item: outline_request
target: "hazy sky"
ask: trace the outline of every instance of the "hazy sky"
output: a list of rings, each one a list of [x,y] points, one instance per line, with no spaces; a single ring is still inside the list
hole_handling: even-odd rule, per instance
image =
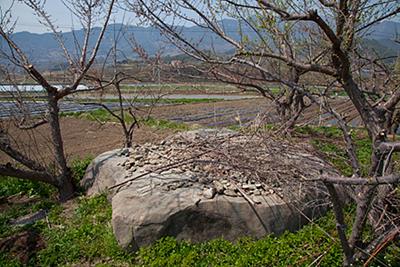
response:
[[[12,10],[13,20],[17,20],[15,32],[24,31],[39,33],[47,32],[48,31],[44,26],[40,24],[30,8],[21,3],[15,0]],[[70,31],[74,24],[74,27],[80,29],[80,25],[76,21],[73,23],[72,19],[72,15],[70,11],[62,4],[61,0],[47,0],[45,6],[45,10],[51,15],[53,20],[58,27],[63,31]],[[0,0],[0,5],[2,12],[7,9],[11,6],[12,0]],[[124,15],[122,11],[113,16],[116,22],[120,22]]]

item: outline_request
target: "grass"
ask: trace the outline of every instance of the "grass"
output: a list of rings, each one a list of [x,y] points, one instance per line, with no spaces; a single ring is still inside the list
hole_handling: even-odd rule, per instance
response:
[[[345,148],[343,141],[342,133],[340,129],[336,127],[314,126],[305,126],[303,127],[299,127],[295,129],[296,133],[303,135],[310,139],[311,143],[317,151],[321,152],[324,158],[337,168],[344,176],[352,176],[352,169],[350,165],[350,161]],[[371,146],[371,142],[365,129],[355,128],[352,131],[352,137],[354,141],[356,150],[356,154],[361,166],[361,172],[363,176],[367,176],[369,172],[371,152],[372,154]]]
[[[139,120],[139,124],[145,125],[153,128],[162,130],[166,129],[170,129],[178,131],[183,131],[190,130],[192,127],[187,124],[176,122],[164,119],[158,119],[150,117],[143,119]],[[110,113],[103,109],[94,110],[85,112],[73,112],[63,113],[62,116],[89,120],[93,121],[112,122],[118,122],[118,120],[110,114]],[[127,123],[131,123],[134,119],[127,113],[125,119]]]
[[[0,238],[6,237],[21,231],[32,226],[14,227],[9,224],[10,220],[38,211],[42,209],[49,210],[55,205],[53,200],[43,198],[39,201],[35,201],[20,203],[14,203],[12,207],[6,208],[1,212],[0,217]]]
[[[76,200],[72,214],[67,215],[63,213],[63,207],[59,205],[53,205],[49,214],[50,229],[44,222],[38,222],[31,227],[39,229],[47,245],[45,249],[41,250],[31,259],[30,266],[58,266],[79,265],[114,266],[308,266],[317,259],[319,266],[342,266],[342,256],[340,246],[337,241],[333,241],[330,237],[337,239],[333,214],[329,213],[315,222],[304,227],[296,233],[287,232],[280,236],[269,235],[259,240],[244,238],[234,242],[218,239],[196,244],[184,241],[178,241],[170,236],[161,239],[151,246],[141,248],[138,252],[129,255],[119,247],[112,233],[111,220],[111,206],[106,197],[102,195],[91,198],[81,197]],[[388,266],[398,266],[394,256],[390,254],[381,257]],[[348,209],[346,213],[346,219],[349,223],[352,219],[352,210]],[[13,261],[3,254],[3,259]]]
[[[11,177],[0,177],[0,196],[6,197],[18,194],[22,194],[31,197],[37,196],[50,197],[50,195],[54,193],[53,189],[50,185],[44,184],[40,182],[29,181],[18,179]]]
[[[62,207],[57,207],[52,210],[49,216],[49,220],[51,224],[60,227],[47,228],[49,227],[42,227],[42,234],[47,244],[46,248],[38,252],[34,265],[47,266],[56,266],[84,262],[94,263],[98,260],[100,264],[104,259],[110,266],[114,266],[120,263],[129,261],[129,255],[120,249],[114,237],[111,226],[111,206],[104,195],[91,198],[82,197],[77,200],[76,206],[69,218],[62,215]]]
[[[75,264],[102,264],[109,266],[131,265],[136,266],[272,266],[307,265],[320,255],[325,253],[320,266],[341,266],[341,256],[339,244],[333,242],[323,231],[328,231],[333,235],[335,234],[332,213],[317,221],[317,225],[308,225],[296,233],[286,233],[278,237],[271,235],[256,241],[248,238],[244,238],[236,242],[231,242],[220,239],[213,240],[198,244],[192,244],[188,242],[179,242],[170,236],[160,240],[152,246],[142,248],[136,254],[129,254],[119,248],[112,232],[111,221],[111,206],[104,195],[91,198],[83,197],[76,200],[75,207],[71,215],[66,216],[63,212],[63,207],[55,203],[51,208],[48,218],[51,228],[41,221],[29,226],[38,229],[46,242],[46,248],[38,252],[30,261],[30,266],[61,266]],[[2,255],[4,260],[12,262],[6,255]]]
[[[143,123],[144,125],[158,129],[170,129],[178,131],[187,131],[191,129],[191,126],[187,124],[175,122],[170,120],[162,119],[156,119],[151,117],[143,121]]]
[[[14,196],[16,197],[23,196],[27,199],[41,199],[45,202],[39,202],[31,207],[22,205],[21,208],[17,208],[18,213],[23,213],[26,211],[32,211],[31,208],[36,209],[35,211],[40,208],[42,208],[42,204],[47,205],[49,202],[54,200],[54,196],[56,193],[56,189],[49,185],[41,182],[18,179],[13,177],[8,177],[0,176],[0,196],[5,198]],[[73,159],[70,164],[70,165],[75,183],[78,184],[80,180],[83,176],[85,172],[87,167],[90,163],[94,157],[88,156],[86,158],[80,159]],[[5,217],[1,217],[4,221],[4,218],[11,217],[2,212],[1,216],[5,215]],[[3,224],[0,228],[0,233],[5,229]],[[15,210],[9,210],[13,213]],[[29,208],[26,210],[23,208]]]
[[[162,239],[152,246],[146,248],[142,248],[137,254],[136,261],[140,266],[306,266],[313,262],[317,257],[324,253],[320,265],[323,266],[341,266],[341,254],[339,245],[333,242],[323,231],[328,231],[334,234],[334,230],[333,216],[330,214],[316,222],[318,225],[312,225],[306,226],[296,233],[287,232],[278,237],[271,235],[265,237],[259,240],[254,240],[247,238],[240,239],[236,242],[230,242],[222,239],[218,239],[198,244],[192,244],[188,242],[178,242],[174,239],[169,237]],[[323,226],[323,229],[318,226]]]
[[[113,117],[110,113],[105,110],[100,108],[100,109],[93,110],[89,111],[69,112],[61,112],[60,116],[65,117],[70,117],[88,120],[93,121],[113,122],[117,122],[117,119]],[[129,122],[131,122],[132,118],[128,116]]]
[[[5,198],[8,197],[19,200],[6,205],[7,202],[0,202],[1,207],[0,220],[0,239],[26,230],[30,230],[34,229],[40,231],[45,236],[47,225],[42,221],[33,224],[21,226],[12,226],[9,222],[13,219],[41,210],[45,210],[50,214],[50,218],[54,218],[51,215],[62,209],[55,199],[56,191],[54,188],[44,183],[18,179],[11,177],[0,177],[0,196]],[[86,169],[92,158],[91,156],[83,159],[73,159],[70,164],[75,181],[78,182],[83,176]],[[21,264],[11,255],[0,251],[0,266],[20,266]],[[37,266],[37,258],[33,257],[31,266]]]

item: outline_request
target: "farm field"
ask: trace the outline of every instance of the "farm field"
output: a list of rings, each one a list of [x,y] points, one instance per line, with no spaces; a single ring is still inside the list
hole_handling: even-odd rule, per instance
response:
[[[154,107],[150,115],[153,120],[149,123],[144,123],[134,132],[134,143],[156,142],[178,130],[186,130],[191,128],[210,127],[231,127],[246,126],[256,118],[267,123],[275,123],[277,118],[275,110],[270,101],[263,98],[247,99],[224,101],[163,105]],[[71,158],[78,158],[90,155],[95,156],[103,152],[122,146],[123,137],[121,127],[107,115],[105,111],[97,111],[93,109],[86,112],[66,113],[61,120],[61,126],[67,155]],[[37,128],[36,140],[31,140],[27,135],[21,134],[15,129],[15,142],[25,144],[27,152],[31,148],[34,155],[33,147],[38,145],[42,152],[48,150],[49,130],[48,125]],[[335,121],[328,116],[319,117],[319,107],[313,106],[308,109],[299,120],[299,124],[330,125]],[[336,107],[338,111],[354,117],[353,123],[355,126],[359,124],[354,110],[349,106],[347,101],[337,100]],[[51,157],[50,151],[44,153]],[[0,159],[4,159],[5,155],[1,154]],[[146,106],[142,112],[146,112]]]

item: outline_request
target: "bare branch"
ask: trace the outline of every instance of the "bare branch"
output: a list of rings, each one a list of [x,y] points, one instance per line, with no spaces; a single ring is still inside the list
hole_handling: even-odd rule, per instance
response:
[[[50,184],[58,187],[58,183],[53,179],[53,176],[48,173],[44,171],[36,171],[17,169],[11,166],[11,164],[5,164],[7,165],[0,164],[0,177],[10,176],[33,181],[39,181]]]

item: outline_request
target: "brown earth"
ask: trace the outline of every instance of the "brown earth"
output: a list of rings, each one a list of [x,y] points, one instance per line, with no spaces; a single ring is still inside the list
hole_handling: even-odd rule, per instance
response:
[[[152,117],[166,119],[171,119],[177,122],[181,122],[203,126],[219,127],[245,123],[256,117],[258,113],[269,114],[267,120],[273,121],[275,111],[269,102],[262,98],[254,99],[236,100],[215,102],[165,106],[155,107],[151,114]],[[82,158],[89,155],[94,156],[106,151],[121,147],[123,142],[122,130],[117,123],[102,123],[94,121],[72,118],[61,118],[61,125],[66,154],[69,160],[77,158]],[[22,132],[14,126],[9,126],[9,130],[20,150],[31,157],[35,158],[41,162],[51,162],[55,160],[50,145],[50,131],[48,125],[44,125],[32,131],[26,131]],[[176,131],[173,129],[160,129],[143,125],[134,132],[134,142],[141,144],[148,142],[157,142]],[[311,107],[304,115],[300,122],[307,123],[318,118],[319,107]],[[7,156],[1,152],[0,155],[0,162],[8,162]],[[338,106],[342,106],[347,107],[346,103],[341,102]]]
[[[69,159],[80,158],[90,155],[95,156],[103,152],[120,147],[123,145],[123,137],[121,127],[116,123],[102,123],[94,121],[72,118],[61,118],[61,127],[66,154]],[[48,125],[44,125],[39,127],[33,131],[21,131],[11,124],[8,127],[10,132],[19,148],[27,154],[41,161],[50,160],[54,160],[53,154],[50,148],[50,130]],[[170,118],[176,116],[189,116],[201,113],[205,110],[236,108],[248,108],[255,104],[252,102],[260,100],[241,100],[239,101],[224,101],[212,103],[203,103],[179,105],[156,107],[152,113],[152,116],[158,118]],[[172,129],[160,129],[143,125],[134,132],[134,142],[141,144],[148,142],[157,142],[176,131]],[[9,159],[1,151],[0,156],[0,162],[5,162]],[[206,125],[209,119],[202,122]]]
[[[94,156],[106,151],[120,147],[123,143],[122,132],[118,124],[114,123],[109,123],[101,124],[97,122],[72,118],[61,118],[61,127],[64,143],[65,151],[69,160],[77,158],[83,158],[89,155]],[[27,154],[34,157],[39,160],[51,159],[52,152],[49,146],[50,142],[50,130],[48,125],[44,125],[35,130],[34,134],[30,131],[22,133],[13,127],[10,131],[21,149]],[[157,142],[173,132],[169,130],[158,130],[150,127],[142,126],[135,133],[135,142],[141,143],[152,142]],[[0,162],[4,162],[8,160],[7,156],[2,153],[0,155]]]
[[[45,243],[38,231],[32,230],[26,230],[21,232],[20,232],[8,237],[4,238],[0,240],[0,252],[4,253],[8,253],[19,260],[23,264],[28,264],[30,258],[34,254],[45,247]]]

